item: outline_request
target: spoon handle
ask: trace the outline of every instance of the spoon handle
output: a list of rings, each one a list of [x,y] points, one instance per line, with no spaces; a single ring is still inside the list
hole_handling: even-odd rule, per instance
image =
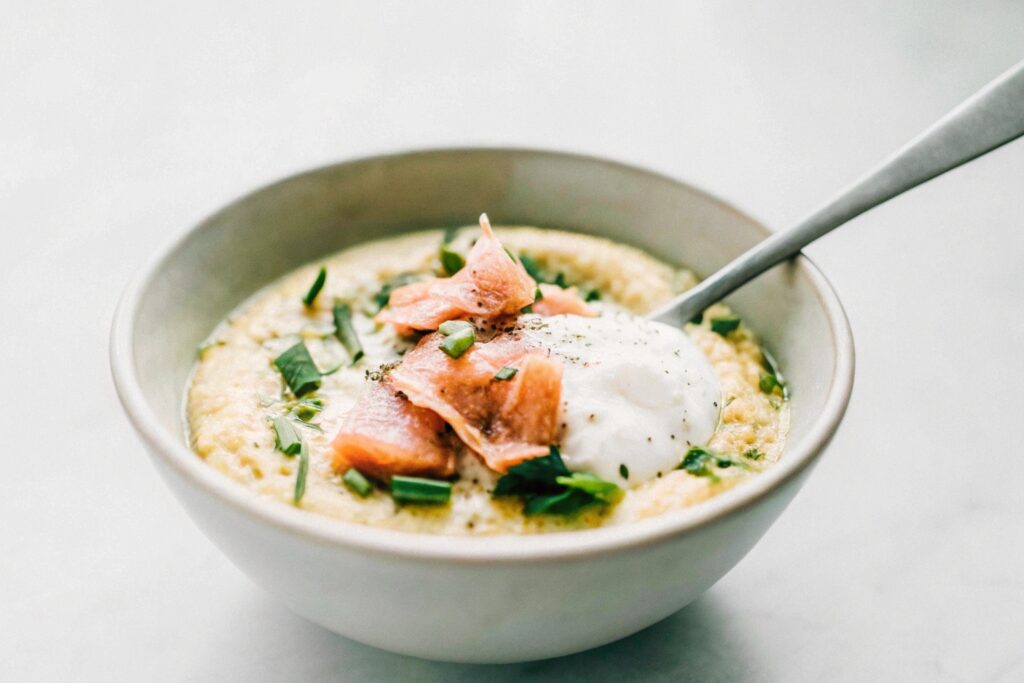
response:
[[[939,175],[989,152],[1024,134],[1024,60],[966,100],[882,163],[796,225],[775,233],[750,249],[693,288],[649,316],[653,319],[679,326],[689,321],[709,306],[770,268],[795,255],[806,245],[868,210]]]

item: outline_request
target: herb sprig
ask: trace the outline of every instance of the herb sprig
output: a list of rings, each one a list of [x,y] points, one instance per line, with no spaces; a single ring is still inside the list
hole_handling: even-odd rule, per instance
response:
[[[622,492],[616,484],[602,480],[592,474],[569,471],[562,459],[558,448],[552,444],[547,455],[531,459],[509,468],[508,473],[499,479],[493,492],[494,496],[518,496],[524,500],[523,514],[530,516],[541,514],[571,515],[591,505],[610,505],[622,498]]]

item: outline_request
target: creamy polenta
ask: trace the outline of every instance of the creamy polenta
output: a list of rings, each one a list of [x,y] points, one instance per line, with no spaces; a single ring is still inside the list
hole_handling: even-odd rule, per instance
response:
[[[681,466],[664,468],[644,480],[630,479],[626,456],[615,477],[623,492],[614,504],[591,505],[573,515],[524,515],[522,500],[491,495],[500,476],[464,446],[456,445],[456,463],[449,502],[443,505],[398,504],[384,485],[377,485],[365,496],[345,483],[335,467],[332,440],[368,382],[379,381],[416,343],[398,334],[393,326],[372,320],[387,299],[388,285],[443,273],[442,231],[426,231],[360,245],[299,269],[254,295],[217,328],[201,348],[197,367],[188,388],[186,406],[191,448],[211,466],[267,498],[341,520],[409,531],[450,534],[522,533],[624,523],[697,504],[772,465],[781,457],[788,427],[788,405],[783,382],[750,331],[725,307],[717,304],[685,329],[718,378],[714,405],[718,421],[706,443],[672,443]],[[511,254],[528,256],[536,267],[587,294],[588,304],[603,317],[647,313],[697,282],[693,275],[631,247],[587,235],[527,227],[508,227],[495,232]],[[323,375],[318,390],[298,398],[290,391],[274,361],[301,339]],[[351,303],[351,323],[364,353],[354,364],[350,350],[339,341],[331,310],[337,300]],[[286,418],[306,446],[302,458],[282,451],[273,418]],[[466,253],[476,233],[467,226],[445,244],[448,251]],[[304,301],[322,268],[327,276],[309,306]],[[576,429],[574,440],[586,439],[586,432]],[[296,491],[296,479],[303,476],[302,492]],[[308,462],[308,471],[299,473],[301,461]],[[659,435],[640,435],[649,442]]]

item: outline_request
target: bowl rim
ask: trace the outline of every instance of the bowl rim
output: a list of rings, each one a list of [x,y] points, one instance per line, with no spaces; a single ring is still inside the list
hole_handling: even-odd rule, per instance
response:
[[[794,260],[797,268],[806,276],[827,318],[836,359],[825,404],[804,438],[795,444],[787,444],[786,457],[751,480],[692,507],[625,524],[542,534],[510,534],[475,536],[454,536],[393,530],[335,519],[269,500],[204,463],[180,437],[162,426],[138,381],[134,360],[135,323],[143,294],[179,246],[218,213],[277,186],[343,166],[403,157],[473,153],[493,153],[579,161],[608,167],[676,185],[747,220],[766,236],[772,232],[761,222],[698,187],[646,168],[585,154],[519,147],[467,147],[423,148],[363,156],[312,168],[261,186],[224,205],[199,222],[174,235],[144,263],[125,288],[113,317],[109,349],[112,376],[123,410],[154,458],[192,485],[254,521],[318,544],[406,559],[468,563],[511,563],[566,560],[634,550],[691,533],[723,520],[762,501],[814,463],[837,430],[848,405],[853,386],[855,355],[852,334],[846,314],[831,284],[812,261],[801,253]]]

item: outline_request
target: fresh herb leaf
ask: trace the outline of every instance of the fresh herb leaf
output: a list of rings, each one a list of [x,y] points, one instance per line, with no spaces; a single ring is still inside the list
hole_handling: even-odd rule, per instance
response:
[[[342,479],[345,485],[361,497],[365,498],[372,492],[373,486],[365,476],[355,468],[349,468],[344,474]]]
[[[525,254],[520,254],[519,257],[520,262],[529,275],[537,282],[546,282],[546,280],[541,274],[539,266],[533,258]]]
[[[301,421],[307,422],[311,419],[323,409],[323,401],[318,398],[304,398],[298,400],[291,409],[291,414]]]
[[[624,464],[620,464],[619,469],[619,473],[622,478],[628,480],[629,476],[629,472],[628,467]]]
[[[621,489],[615,484],[601,479],[590,473],[576,472],[569,476],[560,476],[555,479],[557,483],[572,489],[577,489],[589,494],[595,498],[607,503],[615,502],[621,495]]]
[[[464,267],[466,261],[464,256],[446,243],[442,243],[439,249],[439,258],[443,270],[448,276],[452,276]]]
[[[406,503],[439,504],[445,504],[449,502],[451,494],[452,486],[450,482],[416,477],[393,476],[391,483],[391,492],[394,499],[399,502]]]
[[[292,422],[287,418],[278,416],[273,418],[272,423],[273,429],[275,433],[275,444],[278,450],[288,455],[292,456],[298,454],[302,446],[302,440]]]
[[[505,381],[509,380],[515,376],[519,369],[513,367],[507,366],[500,368],[494,376],[494,380]]]
[[[303,299],[303,303],[308,307],[312,306],[316,298],[321,291],[325,283],[327,274],[326,269],[321,267],[314,282]]]
[[[750,449],[743,453],[743,457],[756,461],[761,459],[765,456],[762,452],[755,448],[756,449]]]
[[[300,341],[285,351],[275,359],[274,364],[279,370],[295,396],[300,398],[304,395],[319,388],[321,383],[322,374],[317,368],[304,342]]]
[[[724,336],[731,332],[735,331],[740,325],[741,319],[737,317],[719,317],[717,318],[712,318],[710,322],[711,330],[720,335]]]
[[[333,309],[333,316],[335,327],[335,335],[345,348],[350,357],[353,366],[364,356],[364,350],[352,323],[352,311],[349,304],[338,302]]]
[[[470,325],[448,334],[443,340],[440,345],[440,349],[452,358],[457,359],[461,357],[475,342],[475,329]]]
[[[789,390],[788,385],[785,381],[773,356],[763,347],[761,348],[762,358],[762,365],[767,373],[760,378],[759,385],[761,391],[767,394],[780,393],[784,400],[789,400]]]
[[[377,305],[378,311],[384,308],[389,302],[392,291],[406,285],[419,280],[420,276],[410,273],[404,273],[393,277],[384,283],[379,291],[373,297],[375,304]]]
[[[524,499],[523,514],[530,516],[540,514],[572,514],[591,504],[607,504],[617,501],[621,495],[620,489],[614,484],[585,473],[573,473],[568,470],[561,458],[558,448],[551,445],[548,455],[528,460],[510,468],[498,481],[493,492],[493,496],[516,495]]]
[[[576,512],[594,502],[594,498],[583,491],[576,489],[568,488],[561,492],[548,495],[538,495],[527,498],[524,505],[523,511],[525,516],[532,516],[540,514],[552,514],[569,515]]]
[[[690,323],[697,325],[701,324],[703,321],[703,317],[704,315],[702,311],[698,313],[692,318],[691,317]]]
[[[725,469],[737,464],[728,459],[718,457],[704,448],[697,446],[692,446],[677,469],[682,469],[695,476],[706,477],[715,481],[719,479],[712,469],[714,467]]]
[[[569,285],[565,278],[564,273],[558,272],[552,282],[557,286],[563,289],[569,288]]]
[[[585,302],[590,302],[599,301],[601,297],[599,289],[594,288],[587,291],[584,298]]]
[[[304,496],[309,464],[309,454],[308,447],[304,441],[299,451],[299,460],[293,497],[294,504],[298,504]]]

